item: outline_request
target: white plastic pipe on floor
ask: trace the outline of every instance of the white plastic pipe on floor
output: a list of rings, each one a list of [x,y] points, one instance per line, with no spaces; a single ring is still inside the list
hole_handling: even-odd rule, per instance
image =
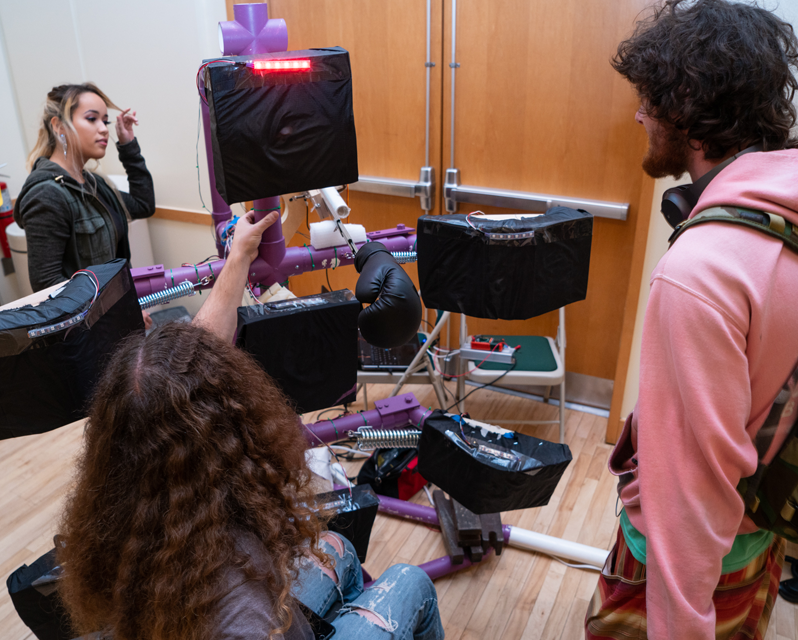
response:
[[[607,550],[600,549],[523,529],[511,526],[508,544],[514,547],[538,552],[579,563],[591,565],[600,569],[603,567],[609,553]]]

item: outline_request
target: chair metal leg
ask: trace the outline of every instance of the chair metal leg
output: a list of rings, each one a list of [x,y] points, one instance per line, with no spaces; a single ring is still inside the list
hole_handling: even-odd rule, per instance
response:
[[[436,372],[428,357],[425,361],[426,363],[426,368],[432,385],[435,391],[441,410],[445,410],[447,407],[441,379]]]
[[[421,348],[411,362],[407,369],[402,375],[389,396],[393,397],[398,394],[401,388],[405,383],[411,372],[415,370],[423,358],[427,358],[427,349]],[[431,343],[439,336],[444,324],[448,323],[450,312],[444,312],[427,339],[427,343]]]
[[[559,414],[559,427],[560,443],[565,444],[565,381],[564,378],[560,384]]]
[[[367,388],[368,384],[363,384],[364,409],[368,411],[369,405],[368,406]]]

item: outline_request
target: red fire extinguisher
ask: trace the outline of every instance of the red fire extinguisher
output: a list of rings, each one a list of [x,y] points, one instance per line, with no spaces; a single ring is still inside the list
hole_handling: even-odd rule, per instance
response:
[[[4,258],[11,258],[10,249],[6,233],[6,227],[13,222],[13,208],[11,199],[6,182],[0,182],[0,244]]]

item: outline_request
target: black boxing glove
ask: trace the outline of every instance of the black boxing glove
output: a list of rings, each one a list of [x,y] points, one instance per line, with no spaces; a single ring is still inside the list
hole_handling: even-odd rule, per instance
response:
[[[413,283],[385,246],[377,242],[369,242],[356,252],[354,265],[360,274],[356,287],[355,297],[362,303],[371,304],[359,314],[358,323],[363,338],[372,345],[383,348],[397,347],[409,341],[419,329],[422,313],[421,302]]]

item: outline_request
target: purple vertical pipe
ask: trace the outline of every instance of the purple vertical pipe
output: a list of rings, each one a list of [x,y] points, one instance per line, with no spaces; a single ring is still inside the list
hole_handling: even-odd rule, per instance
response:
[[[286,254],[286,247],[279,216],[277,222],[271,225],[264,233],[259,248],[259,256],[269,265],[273,267],[278,267],[281,263]],[[254,214],[255,223],[259,221],[268,215],[272,210],[276,209],[279,215],[280,207],[280,196],[258,199],[253,202]]]
[[[258,34],[268,21],[268,4],[265,2],[249,3],[236,4],[233,6],[234,14],[234,20],[246,28],[253,36]]]
[[[232,212],[229,206],[223,199],[216,189],[215,184],[215,175],[210,124],[209,107],[205,101],[201,99],[201,106],[204,134],[206,155],[208,167],[209,183],[212,205],[212,219],[215,230],[217,252],[220,257],[223,257],[223,247],[220,240],[221,234],[220,225],[223,229],[224,224],[232,218]],[[199,90],[204,91],[204,82]]]

